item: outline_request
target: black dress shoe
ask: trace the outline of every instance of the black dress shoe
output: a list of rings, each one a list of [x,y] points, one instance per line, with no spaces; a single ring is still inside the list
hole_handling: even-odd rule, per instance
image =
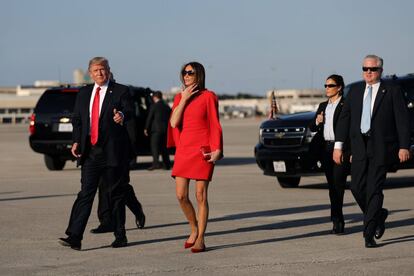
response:
[[[365,247],[368,248],[374,248],[379,247],[378,245],[373,238],[365,238]]]
[[[114,248],[126,247],[127,245],[127,239],[126,237],[122,237],[120,238],[116,238],[112,244],[110,245]]]
[[[64,246],[70,247],[75,250],[81,250],[81,241],[79,239],[75,239],[69,236],[70,237],[64,238],[59,238],[59,243]]]
[[[385,221],[388,215],[388,210],[383,208],[381,211],[382,211],[381,221],[380,221],[375,230],[375,235],[374,235],[376,239],[380,239],[383,235],[385,231]]]
[[[344,232],[344,222],[334,222],[333,224],[333,228],[331,232],[331,234],[342,235]]]
[[[104,225],[100,224],[102,225],[100,225],[96,228],[90,230],[90,232],[94,234],[98,234],[112,232],[114,231],[114,228],[112,226]]]
[[[136,222],[137,228],[142,229],[145,227],[146,218],[144,213],[143,213],[138,216],[136,216]]]

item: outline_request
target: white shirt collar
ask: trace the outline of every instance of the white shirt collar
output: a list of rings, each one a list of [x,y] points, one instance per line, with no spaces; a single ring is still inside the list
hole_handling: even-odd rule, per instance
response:
[[[97,87],[100,87],[102,91],[103,90],[104,90],[106,91],[108,87],[109,83],[109,79],[105,84],[100,86],[96,83],[94,84],[93,91],[96,91]]]
[[[373,90],[374,92],[374,90],[378,90],[380,85],[380,81],[376,82],[378,83],[372,84],[367,84],[366,82],[366,86],[365,89],[367,90],[369,86],[372,86]]]
[[[329,98],[328,103],[329,104],[335,104],[340,102],[338,101],[340,101],[342,96],[340,96],[335,100],[337,101],[332,102]]]

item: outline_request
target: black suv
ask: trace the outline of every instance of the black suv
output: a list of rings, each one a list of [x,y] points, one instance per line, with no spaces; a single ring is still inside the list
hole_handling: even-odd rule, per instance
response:
[[[254,150],[256,161],[258,165],[263,171],[265,175],[276,176],[280,185],[285,188],[294,187],[298,187],[301,176],[312,175],[319,174],[323,172],[319,154],[321,139],[315,132],[311,132],[308,126],[315,116],[315,112],[304,112],[287,115],[282,115],[274,120],[266,120],[260,125],[259,136],[259,141]],[[414,151],[414,74],[410,74],[401,77],[393,76],[386,77],[382,80],[389,82],[393,82],[401,87],[405,97],[410,116],[411,132],[411,151]],[[389,169],[393,172],[403,168],[414,168],[414,161],[412,157],[408,162],[403,163],[394,168]],[[352,86],[361,82],[359,81],[346,86],[344,90],[345,97]]]
[[[30,135],[29,137],[30,147],[36,152],[44,154],[44,159],[46,166],[49,170],[62,170],[67,160],[75,161],[70,151],[72,144],[72,129],[71,118],[73,111],[77,94],[79,91],[80,87],[59,87],[46,90],[39,99],[31,116],[29,128]],[[150,155],[150,146],[148,137],[143,132],[149,108],[152,103],[151,94],[152,90],[148,88],[141,88],[130,86],[130,93],[133,99],[136,119],[137,143],[136,147],[138,155]]]

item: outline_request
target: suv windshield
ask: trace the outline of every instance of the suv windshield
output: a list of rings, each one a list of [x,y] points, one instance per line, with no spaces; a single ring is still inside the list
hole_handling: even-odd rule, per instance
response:
[[[73,112],[73,109],[75,104],[77,93],[71,92],[51,91],[47,91],[49,92],[43,94],[41,98],[40,98],[36,107],[35,113],[59,113],[57,114],[65,113],[69,113]]]

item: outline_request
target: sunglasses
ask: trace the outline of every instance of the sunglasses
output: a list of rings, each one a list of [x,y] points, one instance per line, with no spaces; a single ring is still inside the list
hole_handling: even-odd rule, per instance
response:
[[[324,87],[327,88],[331,88],[336,87],[339,85],[333,84],[325,84]]]
[[[365,72],[369,71],[374,72],[376,72],[380,70],[382,68],[378,67],[362,67],[362,70]]]
[[[182,72],[182,76],[188,75],[191,76],[195,75],[195,72],[191,70],[189,71],[187,71],[183,70]]]

